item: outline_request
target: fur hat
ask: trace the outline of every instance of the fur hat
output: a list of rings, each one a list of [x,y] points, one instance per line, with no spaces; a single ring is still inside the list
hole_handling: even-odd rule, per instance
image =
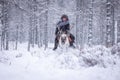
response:
[[[65,19],[69,20],[67,15],[63,14],[61,17],[61,21],[63,18],[67,18]]]

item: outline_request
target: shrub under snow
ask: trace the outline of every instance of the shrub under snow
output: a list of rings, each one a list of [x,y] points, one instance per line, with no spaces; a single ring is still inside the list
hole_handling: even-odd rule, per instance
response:
[[[60,54],[55,58],[56,60],[57,66],[59,65],[60,67],[75,68],[86,67],[90,67],[97,66],[106,68],[107,67],[112,66],[116,64],[117,64],[118,58],[117,59],[115,54],[114,56],[111,52],[111,50],[103,46],[95,46],[97,47],[86,48],[81,51],[76,50],[72,49],[71,49],[67,52],[61,52],[61,54]]]
[[[42,47],[41,49],[37,48],[31,50],[33,51],[28,52],[24,50],[24,51],[20,49],[19,51],[4,51],[0,53],[0,62],[5,63],[11,64],[15,61],[19,59],[19,60],[24,61],[24,65],[29,63],[25,63],[24,58],[27,62],[31,63],[27,60],[33,61],[35,56],[36,57],[40,58],[39,59],[40,65],[47,66],[51,67],[51,66],[55,67],[64,68],[68,68],[72,69],[84,67],[90,67],[97,66],[106,68],[107,67],[112,66],[116,64],[118,64],[119,60],[119,59],[116,54],[115,56],[113,53],[114,47],[113,48],[111,52],[111,49],[109,49],[103,46],[97,46],[93,47],[85,48],[82,50],[81,51],[77,49],[68,49],[68,51],[63,51],[59,49],[56,51],[52,51],[52,49],[48,49],[45,51]]]

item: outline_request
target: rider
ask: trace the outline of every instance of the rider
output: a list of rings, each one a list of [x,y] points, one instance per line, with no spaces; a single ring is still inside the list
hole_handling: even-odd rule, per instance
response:
[[[64,14],[65,15],[62,15],[61,19],[62,20],[57,23],[57,27],[55,33],[56,37],[55,40],[55,44],[53,50],[56,50],[59,42],[59,31],[63,31],[68,32],[70,31],[70,26],[68,16]],[[75,38],[70,32],[70,47],[74,47],[73,43],[74,43]]]

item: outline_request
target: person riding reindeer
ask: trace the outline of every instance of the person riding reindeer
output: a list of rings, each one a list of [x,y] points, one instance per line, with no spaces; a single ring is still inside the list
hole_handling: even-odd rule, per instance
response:
[[[61,21],[58,22],[57,25],[55,33],[56,37],[55,38],[55,44],[53,50],[56,50],[58,46],[59,43],[60,31],[66,32],[66,35],[69,31],[70,32],[70,26],[68,16],[64,14],[63,16],[62,14]],[[75,39],[75,37],[70,33],[69,34],[69,39],[70,37],[69,43],[70,41],[70,47],[71,47],[75,48],[73,44]]]

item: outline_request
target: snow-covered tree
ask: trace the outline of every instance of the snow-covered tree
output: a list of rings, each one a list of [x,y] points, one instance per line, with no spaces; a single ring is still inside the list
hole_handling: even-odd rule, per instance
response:
[[[109,47],[113,45],[114,43],[114,7],[112,3],[114,2],[111,0],[107,0],[106,5],[106,46]]]
[[[1,20],[2,24],[2,28],[1,41],[1,49],[3,49],[8,50],[9,48],[9,17],[10,3],[8,1],[4,0],[3,0],[0,2],[2,6],[2,15]]]

